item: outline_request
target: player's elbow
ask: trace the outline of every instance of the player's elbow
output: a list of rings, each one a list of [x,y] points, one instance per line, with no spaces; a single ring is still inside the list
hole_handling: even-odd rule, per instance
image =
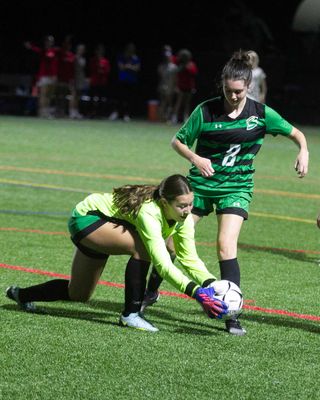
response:
[[[178,139],[174,136],[171,141],[171,147],[175,150],[177,149],[178,143]]]

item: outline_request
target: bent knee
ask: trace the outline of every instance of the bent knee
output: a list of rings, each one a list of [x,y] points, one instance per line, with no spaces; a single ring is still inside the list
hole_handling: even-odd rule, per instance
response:
[[[218,251],[219,259],[223,259],[223,260],[235,258],[237,255],[237,246],[224,243],[219,243],[218,247]]]

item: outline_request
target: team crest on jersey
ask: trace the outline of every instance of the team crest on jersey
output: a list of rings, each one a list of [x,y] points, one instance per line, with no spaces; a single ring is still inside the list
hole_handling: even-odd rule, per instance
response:
[[[256,116],[249,116],[251,117],[247,118],[246,123],[246,129],[247,131],[250,130],[254,129],[258,124],[258,117]]]

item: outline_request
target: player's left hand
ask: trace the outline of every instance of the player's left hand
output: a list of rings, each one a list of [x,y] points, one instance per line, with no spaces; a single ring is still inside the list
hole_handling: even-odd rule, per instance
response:
[[[307,151],[303,151],[301,150],[298,155],[296,160],[295,163],[294,167],[298,174],[299,178],[303,178],[308,172],[309,153]]]
[[[227,304],[218,298],[214,297],[215,291],[213,287],[209,287],[205,288],[197,288],[195,295],[196,300],[200,303],[203,309],[209,318],[215,319],[213,318],[221,319],[226,312],[227,314],[228,308]]]

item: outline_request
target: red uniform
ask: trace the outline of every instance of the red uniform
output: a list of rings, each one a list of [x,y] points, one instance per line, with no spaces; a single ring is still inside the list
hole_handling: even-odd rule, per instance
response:
[[[61,49],[57,52],[58,58],[57,56],[58,62],[58,80],[59,82],[70,83],[74,80],[75,62],[75,55],[72,51]]]
[[[31,44],[31,50],[39,54],[40,56],[40,62],[39,69],[37,75],[37,80],[44,77],[53,77],[51,78],[57,77],[58,72],[57,49],[53,47],[51,48],[43,49]]]
[[[198,69],[196,65],[193,61],[189,61],[186,67],[177,73],[177,88],[184,92],[188,92],[194,90],[196,87],[196,82],[195,78],[198,72]]]
[[[93,86],[107,86],[107,85],[109,81],[109,77],[111,68],[109,60],[105,57],[100,57],[94,56],[90,61],[89,67],[90,77],[90,85]]]

